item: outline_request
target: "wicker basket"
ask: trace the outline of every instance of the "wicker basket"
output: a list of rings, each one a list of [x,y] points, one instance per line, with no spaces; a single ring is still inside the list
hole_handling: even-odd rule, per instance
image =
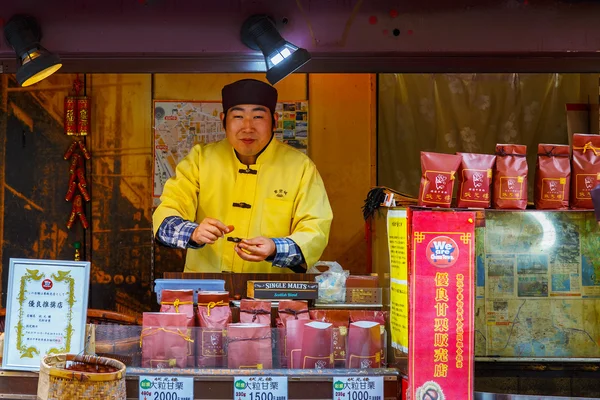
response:
[[[99,399],[108,400],[117,400],[126,399],[125,365],[119,361],[107,358],[86,355],[59,354],[46,356],[42,360],[39,375],[37,400],[60,400],[64,399],[81,400]],[[99,372],[106,369],[114,372]]]

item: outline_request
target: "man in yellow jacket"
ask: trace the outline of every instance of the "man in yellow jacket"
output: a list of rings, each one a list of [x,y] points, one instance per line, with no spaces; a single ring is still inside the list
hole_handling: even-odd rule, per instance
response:
[[[260,273],[301,272],[318,261],[327,244],[332,220],[332,212],[323,182],[313,162],[301,152],[276,140],[273,133],[277,120],[276,108],[277,90],[266,83],[246,78],[226,86],[222,90],[223,113],[221,117],[226,133],[226,139],[216,143],[195,146],[177,166],[175,175],[166,182],[161,198],[161,203],[153,214],[154,233],[159,242],[170,247],[187,248],[185,272],[211,272]]]

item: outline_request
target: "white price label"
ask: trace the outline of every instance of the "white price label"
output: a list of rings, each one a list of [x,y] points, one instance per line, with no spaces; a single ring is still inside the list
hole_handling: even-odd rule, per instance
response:
[[[383,376],[374,376],[372,377],[335,377],[333,380],[333,400],[383,400]]]
[[[287,377],[253,376],[239,376],[234,378],[234,400],[288,400],[288,384]]]
[[[194,400],[194,384],[193,377],[163,376],[139,376],[139,400]]]

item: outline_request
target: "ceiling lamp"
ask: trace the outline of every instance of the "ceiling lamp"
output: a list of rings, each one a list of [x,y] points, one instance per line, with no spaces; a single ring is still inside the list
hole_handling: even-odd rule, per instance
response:
[[[262,52],[265,58],[267,70],[266,78],[272,84],[274,84],[301,67],[311,59],[309,52],[305,49],[299,48],[282,38],[274,24],[273,20],[266,15],[253,15],[246,20],[242,26],[241,33],[241,41],[248,47],[254,50],[258,50]]]
[[[42,36],[39,25],[33,17],[24,15],[14,15],[6,24],[4,28],[4,35],[6,40],[14,50],[17,56],[17,67],[16,78],[19,85],[23,87],[29,86],[42,80],[56,72],[62,65],[60,58],[47,50],[39,43]]]

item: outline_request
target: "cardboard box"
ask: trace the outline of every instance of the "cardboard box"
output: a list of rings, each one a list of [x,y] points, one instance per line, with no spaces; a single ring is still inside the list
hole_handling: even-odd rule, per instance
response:
[[[250,298],[268,300],[308,300],[317,299],[318,295],[318,284],[313,282],[301,281],[247,281],[247,297]]]

